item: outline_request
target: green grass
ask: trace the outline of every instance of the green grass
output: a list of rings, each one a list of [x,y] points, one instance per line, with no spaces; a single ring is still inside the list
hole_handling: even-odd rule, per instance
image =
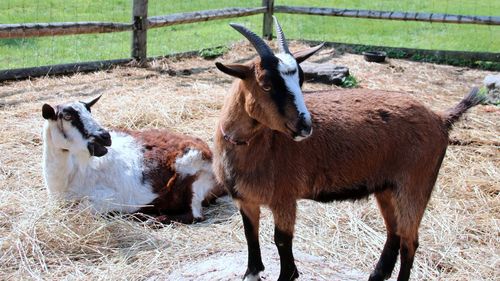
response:
[[[350,76],[345,77],[344,81],[342,81],[341,87],[346,88],[354,88],[358,87],[358,82],[356,78],[352,75],[348,75]]]
[[[500,52],[500,27],[471,25],[435,24],[424,23],[310,16],[277,14],[284,28],[288,38],[398,47],[451,50],[491,52]],[[130,32],[20,39],[0,39],[0,69],[4,69],[86,61],[125,58],[130,57]],[[80,0],[47,0],[43,1],[21,0],[1,0],[0,5],[0,23],[54,22],[69,21],[105,21],[130,22],[132,0],[112,0],[102,1]],[[241,22],[260,34],[262,27],[262,15],[241,18],[180,25],[163,28],[153,29],[148,32],[148,56],[159,56],[183,51],[207,49],[226,44],[243,39],[237,32],[228,27],[229,22]],[[398,1],[394,0],[358,1],[283,0],[275,1],[275,5],[318,6],[342,8],[429,12],[475,15],[500,15],[500,1],[490,0],[477,1],[467,0],[444,0]],[[149,0],[149,16],[236,6],[243,7],[253,7],[260,6],[262,0],[244,0],[240,1],[220,0],[213,1],[199,0],[182,1],[172,0]]]

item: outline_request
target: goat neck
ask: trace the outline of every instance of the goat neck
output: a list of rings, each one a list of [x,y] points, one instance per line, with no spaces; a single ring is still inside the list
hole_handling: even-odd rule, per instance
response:
[[[45,180],[45,184],[47,185],[50,195],[56,197],[63,197],[67,190],[70,181],[74,166],[70,155],[69,151],[58,148],[53,143],[48,124],[46,124],[43,129],[44,138],[43,147],[43,172]]]
[[[246,144],[238,146],[247,146],[253,139],[257,135],[265,128],[248,114],[247,109],[249,105],[247,101],[247,95],[250,95],[249,90],[245,82],[241,80],[237,80],[233,85],[233,89],[229,92],[233,93],[227,97],[224,105],[218,127],[220,128],[217,132],[216,137],[220,139],[220,143],[225,143],[228,145],[235,145],[235,142],[239,144]]]

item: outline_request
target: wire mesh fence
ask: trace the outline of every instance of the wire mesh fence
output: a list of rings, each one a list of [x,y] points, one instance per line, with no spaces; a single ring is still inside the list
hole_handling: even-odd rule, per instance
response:
[[[130,57],[130,32],[58,36],[23,38],[0,39],[0,69],[7,69],[89,61]],[[94,21],[101,21],[130,22],[131,16],[131,1],[127,0],[99,1],[57,0],[38,1],[24,0],[1,0],[0,5],[0,24],[27,23],[71,22]]]
[[[197,50],[224,45],[237,40],[241,40],[241,36],[236,32],[228,28],[228,22],[239,22],[260,33],[262,28],[262,15],[255,15],[246,17],[186,24],[148,30],[148,56],[160,56],[173,53],[186,51]],[[235,1],[227,0],[207,1],[203,0],[181,1],[167,1],[176,5],[165,5],[166,1],[158,0],[149,1],[149,16],[167,15],[168,14],[199,11],[233,7],[249,8],[261,6],[263,0],[251,0]]]
[[[450,50],[500,53],[500,26],[416,22],[289,14],[278,13],[276,15],[284,27],[288,38],[380,46],[441,50]],[[131,31],[110,33],[22,38],[0,39],[0,70],[48,65],[131,58]],[[0,5],[0,24],[99,21],[131,24],[132,20],[132,0],[87,1],[71,0],[50,0],[42,1],[20,0],[1,0]],[[179,52],[197,50],[223,45],[242,39],[238,33],[228,28],[227,23],[238,21],[261,35],[262,29],[262,14],[251,16],[169,26],[149,30],[147,35],[148,57],[161,56]],[[276,0],[273,5],[324,7],[386,11],[409,11],[423,13],[439,13],[469,15],[500,16],[500,2],[492,0],[479,1],[465,0],[440,0],[404,1],[388,0],[366,1]],[[184,1],[162,0],[150,0],[148,4],[148,17],[233,7],[251,8],[263,6],[263,0],[244,0],[240,1],[220,0],[214,1],[196,0]]]
[[[289,38],[381,46],[437,50],[448,50],[482,52],[500,52],[500,26],[438,23],[403,21],[314,16],[287,14],[279,14],[280,22],[288,28],[287,33]],[[483,1],[459,0],[437,0],[407,1],[391,0],[363,1],[351,1],[345,0],[329,1],[313,0],[309,1],[297,0],[276,0],[275,5],[324,7],[328,6],[343,9],[355,9],[385,11],[409,11],[421,13],[436,13],[481,16],[500,16],[500,1],[489,0]]]

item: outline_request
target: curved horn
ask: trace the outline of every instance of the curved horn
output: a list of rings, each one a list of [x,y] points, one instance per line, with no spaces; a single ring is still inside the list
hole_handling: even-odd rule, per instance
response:
[[[279,42],[279,49],[281,53],[291,54],[290,53],[286,40],[285,36],[279,23],[276,17],[274,16],[273,16],[276,32],[277,38]]]
[[[90,111],[90,108],[96,103],[97,103],[102,96],[102,94],[100,95],[94,99],[89,102],[85,102],[81,101],[87,109],[88,110]]]
[[[257,35],[256,34],[245,27],[239,24],[234,23],[230,23],[230,26],[237,30],[239,32],[249,40],[255,48],[257,52],[261,58],[268,56],[274,56],[274,54],[269,46]]]

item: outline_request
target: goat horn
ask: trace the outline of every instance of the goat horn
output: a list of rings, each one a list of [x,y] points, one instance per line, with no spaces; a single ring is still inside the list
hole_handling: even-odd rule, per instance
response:
[[[249,40],[250,42],[254,47],[261,58],[263,58],[269,56],[274,56],[274,54],[270,47],[257,35],[256,34],[245,27],[239,24],[234,23],[230,23],[230,26],[237,30],[239,32]]]
[[[94,99],[89,102],[80,102],[84,104],[86,108],[90,110],[91,107],[96,103],[97,103],[102,96],[102,94],[100,95]]]
[[[273,17],[276,31],[276,35],[279,43],[279,47],[280,53],[283,53],[290,54],[286,40],[285,36],[279,23],[276,17],[274,15]]]

